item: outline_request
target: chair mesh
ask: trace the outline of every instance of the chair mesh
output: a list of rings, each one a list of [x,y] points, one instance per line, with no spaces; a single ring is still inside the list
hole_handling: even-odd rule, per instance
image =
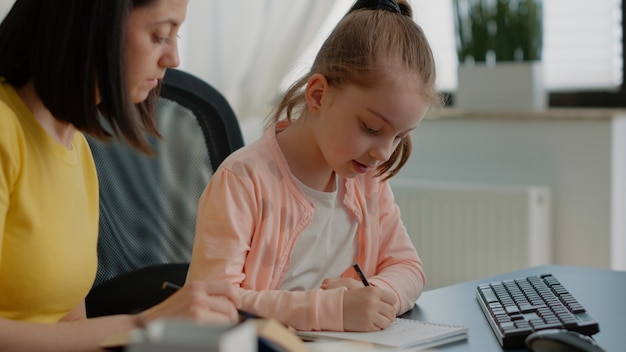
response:
[[[160,98],[158,109],[158,127],[164,139],[150,138],[157,156],[148,157],[118,141],[104,143],[90,139],[92,151],[98,172],[100,188],[100,235],[98,245],[99,264],[95,285],[120,274],[152,264],[189,262],[193,243],[198,199],[213,173],[204,135],[196,117],[190,110],[171,100]]]

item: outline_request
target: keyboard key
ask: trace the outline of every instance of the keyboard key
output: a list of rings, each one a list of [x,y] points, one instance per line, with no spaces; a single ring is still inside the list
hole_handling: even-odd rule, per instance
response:
[[[515,305],[510,305],[505,307],[506,313],[510,315],[513,315],[520,312],[519,308]]]
[[[498,298],[497,297],[491,288],[483,288],[485,289],[481,289],[481,292],[485,301],[485,302],[489,303],[494,302],[499,302]]]

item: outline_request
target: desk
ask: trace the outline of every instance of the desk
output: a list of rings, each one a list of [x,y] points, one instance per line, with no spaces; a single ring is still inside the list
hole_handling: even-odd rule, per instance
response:
[[[607,352],[623,351],[626,342],[626,271],[619,271],[555,265],[544,265],[449,286],[424,292],[418,299],[415,307],[402,316],[407,318],[456,325],[463,325],[469,327],[469,340],[443,346],[434,350],[449,351],[498,351],[502,350],[476,300],[475,289],[478,284],[547,273],[551,273],[562,283],[599,323],[600,332],[592,336]]]

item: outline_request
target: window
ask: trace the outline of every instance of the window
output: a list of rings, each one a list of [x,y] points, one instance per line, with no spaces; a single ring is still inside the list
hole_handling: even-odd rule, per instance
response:
[[[553,91],[562,91],[586,89],[597,90],[614,90],[622,84],[622,65],[621,0],[544,0],[544,51],[546,82],[547,87]]]

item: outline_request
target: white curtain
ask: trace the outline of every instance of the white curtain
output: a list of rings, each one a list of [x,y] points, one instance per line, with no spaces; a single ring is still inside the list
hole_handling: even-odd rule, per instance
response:
[[[242,123],[250,119],[258,119],[266,116],[276,103],[280,93],[279,87],[285,76],[315,36],[333,8],[334,0],[245,0],[239,1],[215,0],[189,0],[187,19],[181,32],[180,46],[181,56],[181,67],[207,81],[224,94]]]
[[[16,1],[12,0],[0,0],[0,20],[4,18],[4,17],[8,12],[13,5],[13,3]]]

